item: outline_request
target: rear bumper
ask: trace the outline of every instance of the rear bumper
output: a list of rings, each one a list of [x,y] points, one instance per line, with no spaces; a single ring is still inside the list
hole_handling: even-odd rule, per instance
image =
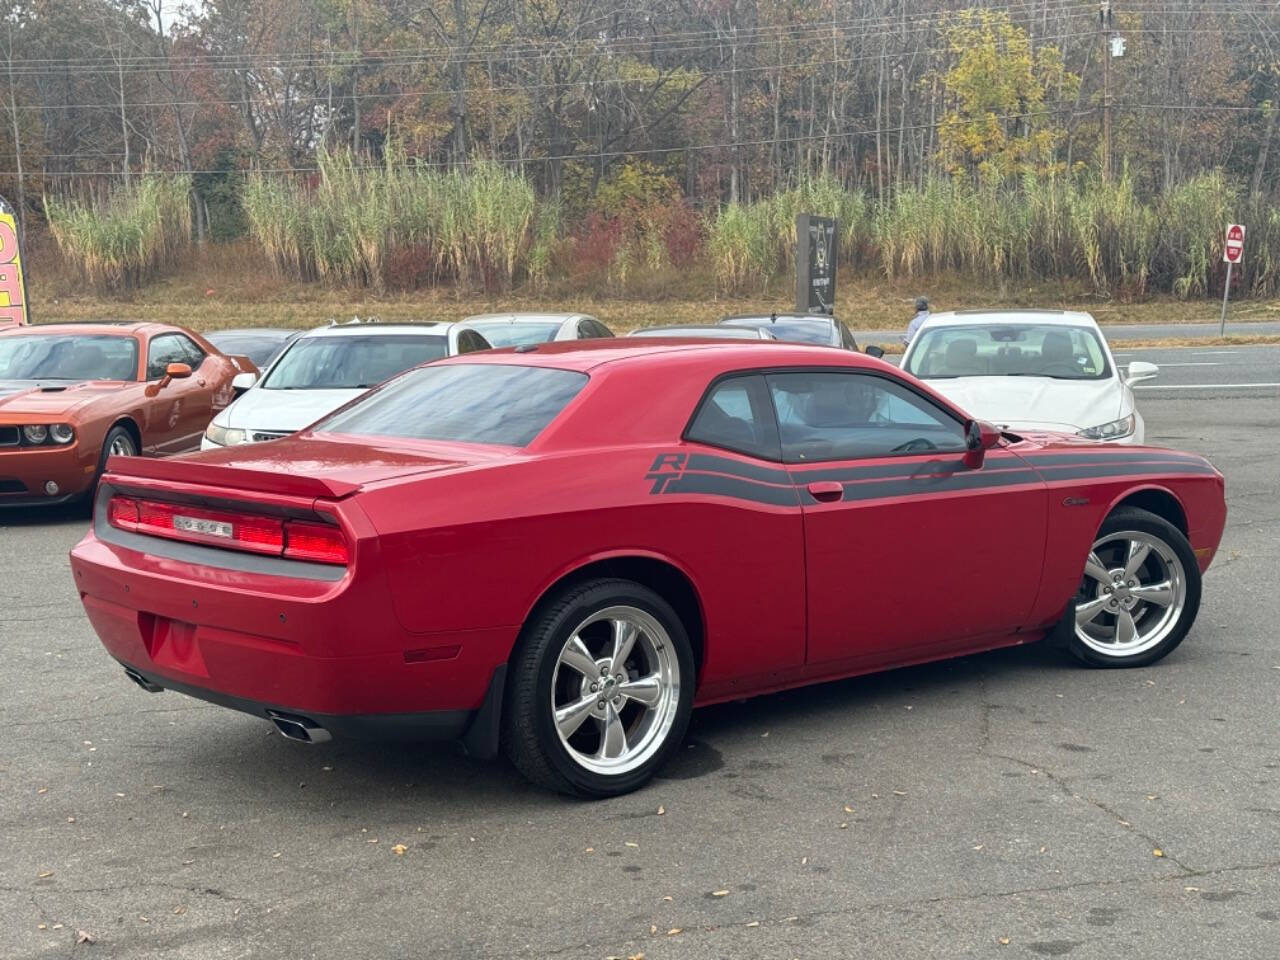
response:
[[[169,690],[214,704],[269,720],[275,715],[295,716],[306,720],[335,737],[347,739],[387,741],[423,741],[460,739],[466,734],[479,710],[451,710],[396,714],[331,714],[316,712],[298,714],[295,708],[288,705],[257,701],[170,679],[133,664],[122,662],[122,666],[150,684],[163,690]]]
[[[71,566],[87,617],[110,655],[151,684],[262,717],[273,711],[305,717],[335,736],[398,740],[463,738],[472,752],[491,754],[495,735],[473,733],[495,696],[500,707],[501,685],[494,691],[494,677],[504,668],[517,628],[496,628],[424,634],[412,634],[399,625],[381,572],[358,576],[351,570],[338,579],[303,579],[209,563],[244,561],[224,550],[208,556],[210,549],[157,542],[155,553],[105,541],[91,531],[71,552]]]

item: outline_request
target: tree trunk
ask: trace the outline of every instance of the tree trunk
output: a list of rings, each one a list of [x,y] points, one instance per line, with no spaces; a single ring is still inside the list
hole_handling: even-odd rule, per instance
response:
[[[1260,194],[1265,170],[1267,163],[1270,146],[1277,123],[1277,115],[1280,111],[1280,105],[1273,101],[1269,110],[1265,130],[1262,136],[1251,180],[1251,195],[1256,196]]]

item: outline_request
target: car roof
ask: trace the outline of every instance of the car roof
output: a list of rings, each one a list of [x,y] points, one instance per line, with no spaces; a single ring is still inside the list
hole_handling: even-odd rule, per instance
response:
[[[774,313],[729,315],[722,318],[718,323],[747,325],[772,322],[776,320],[822,322],[829,325],[837,322],[835,317],[823,314],[809,314],[794,312],[778,312]]]
[[[207,332],[203,335],[208,339],[225,336],[280,336],[285,337],[305,332],[297,328],[252,328],[241,328],[221,329]]]
[[[148,331],[155,332],[189,332],[182,328],[159,323],[124,321],[104,321],[100,322],[44,323],[11,327],[0,330],[0,334],[28,334],[32,333],[56,335],[78,335],[131,336]]]
[[[1096,321],[1090,313],[1080,311],[1027,309],[968,309],[956,311],[931,313],[923,326],[962,325],[1003,324],[1018,323],[1071,326],[1096,326]]]
[[[392,335],[404,335],[445,336],[455,327],[461,324],[445,321],[428,321],[416,323],[347,323],[315,328],[305,331],[299,339],[306,339],[317,337],[336,337],[352,335],[367,336]]]
[[[718,323],[716,324],[681,324],[659,325],[637,328],[627,335],[634,335],[643,333],[648,334],[658,331],[711,331],[711,336],[715,336],[717,332],[727,330],[737,330],[759,334],[759,327],[746,324],[738,324]]]
[[[521,347],[475,352],[440,360],[434,363],[493,363],[548,367],[586,372],[606,366],[651,367],[658,369],[673,360],[705,364],[707,371],[790,366],[839,366],[884,369],[883,361],[851,351],[835,350],[826,345],[764,340],[721,340],[681,338],[638,338],[620,337],[546,343]]]
[[[569,320],[586,316],[580,313],[507,312],[472,315],[465,318],[462,322],[466,324],[483,322],[490,323],[544,322],[549,323],[563,323]]]

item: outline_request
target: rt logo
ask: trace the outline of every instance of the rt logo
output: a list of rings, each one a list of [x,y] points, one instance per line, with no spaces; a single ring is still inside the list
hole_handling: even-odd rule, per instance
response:
[[[668,485],[674,480],[678,480],[683,474],[687,461],[687,455],[678,453],[666,453],[657,455],[645,478],[652,481],[651,494],[658,494],[666,492]]]

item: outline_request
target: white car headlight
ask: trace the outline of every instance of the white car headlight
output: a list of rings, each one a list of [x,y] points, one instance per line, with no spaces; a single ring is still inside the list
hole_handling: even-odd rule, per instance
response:
[[[74,440],[75,436],[74,428],[69,424],[54,424],[49,429],[50,436],[55,443],[60,444],[69,444]]]
[[[1128,417],[1080,430],[1078,434],[1083,437],[1095,440],[1111,440],[1123,438],[1133,434],[1136,424],[1136,417],[1131,413]]]
[[[247,441],[246,431],[242,429],[228,428],[211,422],[206,431],[206,438],[211,442],[220,446],[238,445]]]
[[[23,427],[23,433],[28,443],[35,445],[43,444],[47,438],[48,434],[48,428],[44,425],[28,425]]]

